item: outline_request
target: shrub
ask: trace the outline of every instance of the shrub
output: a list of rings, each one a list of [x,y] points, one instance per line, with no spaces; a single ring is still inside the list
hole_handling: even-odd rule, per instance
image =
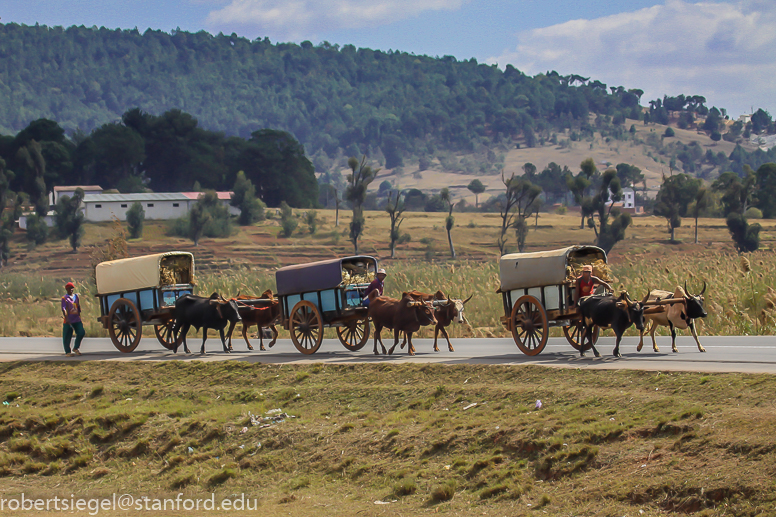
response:
[[[744,214],[744,217],[748,219],[761,219],[763,218],[763,214],[762,212],[759,208],[755,207],[749,207]]]
[[[667,127],[663,135],[665,137],[673,137],[675,136],[675,132],[671,127]]]
[[[126,214],[126,218],[129,230],[130,238],[140,238],[142,235],[145,216],[145,212],[140,202],[134,202]]]
[[[280,235],[287,238],[291,236],[298,226],[298,221],[291,208],[284,200],[280,205],[281,213],[281,228]]]
[[[564,215],[568,212],[568,208],[564,205],[561,205],[555,210],[556,214],[560,215]]]
[[[452,499],[455,493],[456,485],[455,481],[449,480],[443,484],[436,487],[432,490],[431,495],[431,501],[436,503],[441,502],[448,501]]]
[[[48,227],[43,218],[35,214],[32,214],[27,217],[26,237],[30,248],[33,248],[38,245],[45,243],[48,237]]]

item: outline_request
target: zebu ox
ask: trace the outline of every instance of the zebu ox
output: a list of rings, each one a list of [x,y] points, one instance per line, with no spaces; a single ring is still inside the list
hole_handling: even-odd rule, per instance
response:
[[[614,357],[621,357],[619,348],[623,333],[633,324],[641,332],[644,328],[644,304],[649,296],[649,292],[641,302],[633,302],[626,291],[616,298],[612,295],[599,296],[595,295],[582,298],[579,302],[579,307],[582,315],[585,328],[580,349],[580,355],[585,356],[585,338],[594,352],[595,357],[601,356],[595,347],[592,338],[594,325],[604,328],[611,328],[616,336],[616,345],[613,351]]]
[[[654,352],[660,352],[655,340],[655,333],[658,326],[669,326],[672,338],[672,352],[678,352],[676,344],[676,329],[690,329],[700,352],[705,352],[705,348],[700,343],[695,326],[694,320],[698,318],[704,318],[708,315],[704,307],[704,295],[707,286],[704,280],[703,290],[695,296],[689,292],[686,281],[684,288],[677,286],[674,292],[659,290],[650,291],[649,302],[656,302],[669,299],[679,299],[683,301],[660,306],[661,311],[656,308],[648,310],[645,314],[645,318],[651,325],[649,331],[652,341]],[[644,330],[640,334],[640,341],[636,351],[642,351]]]
[[[203,331],[203,339],[200,353],[205,355],[205,345],[208,329],[215,329],[219,331],[224,353],[229,353],[225,338],[224,329],[229,322],[235,323],[241,320],[236,301],[232,300],[224,300],[218,293],[213,293],[210,298],[206,298],[188,294],[181,296],[176,300],[174,312],[175,320],[173,327],[173,334],[177,344],[179,332],[183,335],[184,352],[189,353],[186,338],[189,330],[193,325],[198,331],[201,327]],[[178,351],[179,343],[174,346],[174,354]]]
[[[375,327],[374,342],[374,354],[378,355],[377,344],[379,340],[383,355],[387,352],[381,338],[381,332],[384,327],[394,330],[394,344],[387,353],[392,354],[399,341],[399,334],[404,331],[408,338],[408,354],[415,355],[415,349],[411,342],[412,333],[417,332],[421,326],[429,325],[436,322],[433,306],[431,302],[424,302],[419,296],[404,292],[400,300],[378,295],[377,291],[372,291],[369,295],[370,300],[368,314]]]
[[[272,290],[266,290],[259,298],[243,295],[238,292],[237,296],[234,298],[237,302],[239,313],[242,319],[242,335],[246,343],[249,350],[254,350],[247,336],[249,329],[254,325],[258,326],[258,336],[260,340],[260,351],[266,351],[263,343],[264,335],[264,329],[267,328],[272,332],[272,338],[268,345],[271,349],[276,342],[278,337],[278,332],[275,326],[281,315],[279,299],[275,298]],[[269,301],[269,305],[256,307],[245,303],[245,301],[256,299]],[[237,322],[231,322],[230,327],[227,334],[229,342],[228,347],[230,351],[233,351],[232,342],[232,334]]]
[[[411,295],[419,296],[424,301],[431,302],[435,309],[436,323],[434,333],[434,341],[433,350],[439,353],[438,340],[438,336],[441,331],[447,342],[449,351],[454,353],[454,349],[450,341],[446,328],[454,321],[460,324],[464,323],[465,319],[464,314],[465,304],[470,301],[473,295],[465,300],[447,298],[441,290],[438,290],[435,294],[422,293],[415,291],[410,291]],[[400,348],[403,349],[407,341],[406,334]]]

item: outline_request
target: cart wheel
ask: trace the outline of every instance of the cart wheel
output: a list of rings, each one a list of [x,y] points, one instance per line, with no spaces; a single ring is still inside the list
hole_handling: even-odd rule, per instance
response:
[[[154,331],[157,339],[162,346],[169,350],[174,350],[177,344],[179,346],[183,339],[183,336],[180,332],[176,341],[173,332],[173,327],[176,320],[172,319],[163,324],[154,326]]]
[[[548,339],[548,321],[546,312],[538,299],[528,294],[519,298],[513,307],[511,315],[511,331],[516,344],[523,353],[530,356],[538,355],[544,348]]]
[[[318,309],[315,305],[308,301],[299,301],[292,309],[289,318],[289,328],[292,340],[298,351],[307,355],[315,353],[319,348],[322,342],[323,336],[323,323],[321,315]]]
[[[370,335],[370,327],[368,319],[351,321],[345,326],[337,327],[337,334],[340,341],[345,348],[354,352],[359,350],[364,347],[367,342]]]
[[[113,304],[109,312],[109,324],[108,331],[114,345],[120,352],[127,353],[134,351],[138,345],[142,336],[141,327],[142,322],[138,310],[134,303],[127,299],[123,298],[119,298]]]
[[[584,329],[585,328],[582,321],[576,321],[571,325],[563,327],[563,331],[566,338],[573,348],[579,351],[582,347],[582,340]],[[599,337],[600,329],[597,325],[593,327],[593,335],[592,339],[594,346],[597,342]],[[584,348],[585,352],[591,348],[589,345],[585,344]]]

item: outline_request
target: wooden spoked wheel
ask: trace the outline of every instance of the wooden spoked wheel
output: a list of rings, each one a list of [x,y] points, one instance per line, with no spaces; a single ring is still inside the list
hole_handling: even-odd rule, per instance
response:
[[[571,346],[578,351],[583,348],[582,342],[585,329],[583,322],[579,320],[572,323],[573,325],[565,326],[563,328],[564,335]],[[597,326],[593,326],[593,332],[592,341],[594,345],[597,343],[601,329]],[[584,351],[588,351],[591,347],[587,343],[585,338]]]
[[[307,355],[315,353],[319,348],[323,339],[323,323],[320,311],[314,304],[308,301],[299,301],[292,309],[289,318],[289,329],[292,340],[298,351]]]
[[[549,333],[547,313],[538,299],[533,296],[526,295],[519,298],[513,307],[511,315],[511,331],[516,344],[523,353],[530,356],[538,355],[544,348],[547,342]]]
[[[165,323],[154,326],[154,331],[157,339],[162,346],[169,350],[174,350],[176,346],[179,346],[183,339],[183,335],[179,333],[177,341],[174,336],[173,327],[176,320],[172,319]]]
[[[351,321],[346,325],[341,327],[337,327],[337,336],[344,347],[350,351],[357,351],[364,347],[367,342],[370,335],[370,327],[368,319]]]
[[[134,303],[127,299],[123,298],[118,298],[113,304],[109,312],[109,324],[108,331],[114,346],[120,351],[124,353],[129,353],[135,350],[139,343],[142,335],[141,327],[142,323],[140,315]]]

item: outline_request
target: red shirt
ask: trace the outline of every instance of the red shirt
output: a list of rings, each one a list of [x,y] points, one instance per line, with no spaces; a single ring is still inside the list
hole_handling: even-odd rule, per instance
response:
[[[592,276],[587,282],[582,278],[578,278],[578,283],[580,290],[580,297],[584,297],[589,296],[593,294],[593,289],[596,283]]]
[[[369,285],[366,289],[363,296],[366,298],[371,291],[377,290],[379,296],[383,296],[384,282],[379,279],[380,278],[375,278]]]

